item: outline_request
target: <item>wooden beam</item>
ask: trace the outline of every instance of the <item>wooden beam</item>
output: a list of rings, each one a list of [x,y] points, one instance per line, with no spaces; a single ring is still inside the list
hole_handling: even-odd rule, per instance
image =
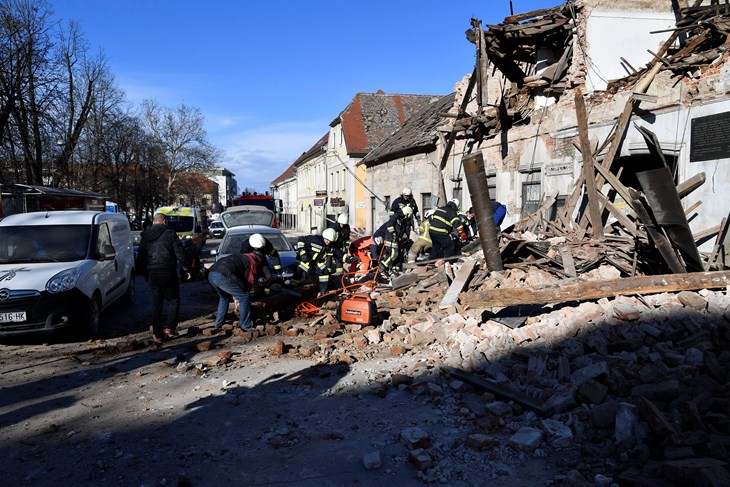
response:
[[[532,287],[522,288],[504,288],[469,292],[460,294],[460,303],[476,308],[481,307],[487,308],[513,306],[525,304],[541,304],[591,300],[622,295],[647,294],[691,290],[724,288],[730,284],[730,271],[718,271],[645,276],[598,281],[563,280],[557,283],[536,288]]]
[[[703,172],[692,176],[692,177],[677,185],[677,192],[680,198],[680,199],[688,195],[698,188],[703,185],[706,179],[706,174]]]
[[[440,303],[440,307],[445,307],[450,305],[456,303],[460,292],[461,292],[474,271],[477,260],[471,260],[464,263],[457,273],[454,280]]]
[[[522,393],[513,389],[505,387],[494,380],[477,376],[458,369],[446,366],[445,370],[455,377],[463,381],[483,389],[494,395],[514,402],[534,411],[542,416],[548,416],[552,415],[553,409]]]
[[[588,201],[590,220],[592,227],[593,236],[598,239],[603,238],[603,225],[596,192],[596,185],[594,164],[594,160],[589,140],[588,134],[587,113],[581,89],[577,87],[574,98],[575,101],[581,153],[583,158],[583,174],[586,185],[586,194]]]

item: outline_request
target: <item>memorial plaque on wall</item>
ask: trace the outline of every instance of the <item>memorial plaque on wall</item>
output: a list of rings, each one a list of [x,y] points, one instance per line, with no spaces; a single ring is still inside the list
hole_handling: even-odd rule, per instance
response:
[[[718,114],[709,116],[695,118],[691,122],[690,162],[696,162],[719,159],[725,159],[730,158],[730,111]]]

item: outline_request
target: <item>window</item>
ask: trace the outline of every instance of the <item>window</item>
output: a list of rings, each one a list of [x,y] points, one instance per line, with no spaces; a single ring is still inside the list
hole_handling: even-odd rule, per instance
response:
[[[105,222],[99,226],[96,249],[97,255],[103,255],[106,245],[111,246],[112,244],[108,226]]]
[[[428,210],[432,208],[432,202],[431,193],[421,193],[421,205],[420,209],[421,215],[425,214]]]
[[[540,206],[541,190],[541,182],[531,182],[529,183],[523,183],[522,192],[522,209],[521,218],[524,218],[536,212]]]

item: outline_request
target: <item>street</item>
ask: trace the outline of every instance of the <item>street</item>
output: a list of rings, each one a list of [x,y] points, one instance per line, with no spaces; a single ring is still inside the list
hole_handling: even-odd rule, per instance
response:
[[[287,324],[298,333],[276,333],[278,326],[250,336],[210,333],[216,298],[206,282],[182,283],[181,336],[158,349],[149,348],[149,298],[145,281],[138,277],[137,300],[132,309],[114,305],[103,314],[102,338],[85,342],[40,339],[10,340],[0,346],[0,447],[4,452],[0,465],[7,485],[242,485],[292,485],[303,486],[384,485],[416,486],[438,481],[456,486],[481,485],[487,477],[494,486],[535,484],[550,473],[543,457],[528,458],[502,446],[491,454],[497,463],[484,463],[482,454],[458,445],[468,424],[453,393],[445,390],[437,397],[409,392],[396,377],[432,381],[427,351],[392,357],[385,347],[376,360],[350,361],[333,357],[312,338],[317,329],[299,317]],[[408,452],[416,446],[403,439],[423,434],[435,439],[432,452],[439,451],[438,466],[421,473],[408,461]],[[516,461],[524,464],[519,471],[507,465]],[[206,252],[218,242],[209,241]]]

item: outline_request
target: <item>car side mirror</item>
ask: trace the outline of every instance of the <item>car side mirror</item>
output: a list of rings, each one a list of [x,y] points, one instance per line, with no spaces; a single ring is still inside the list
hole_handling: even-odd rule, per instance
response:
[[[113,245],[109,244],[105,245],[103,250],[102,257],[103,260],[112,260],[116,257],[116,253],[115,249]]]

